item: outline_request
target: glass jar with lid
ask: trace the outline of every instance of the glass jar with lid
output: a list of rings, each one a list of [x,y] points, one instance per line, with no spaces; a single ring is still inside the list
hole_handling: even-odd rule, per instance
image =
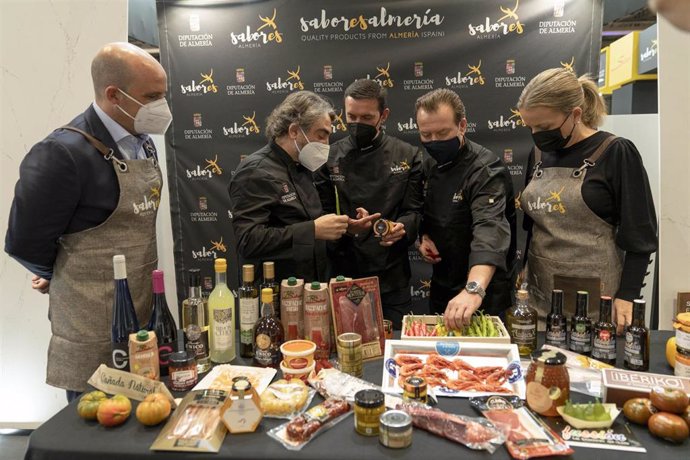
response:
[[[527,389],[526,394],[526,400],[529,408],[540,415],[549,416],[558,416],[557,407],[564,405],[569,396],[570,378],[565,364],[567,359],[564,354],[551,349],[535,350],[531,355],[531,363],[527,371],[526,380]]]
[[[354,414],[355,428],[358,433],[365,436],[379,436],[379,420],[381,415],[385,412],[384,395],[381,391],[373,389],[359,390],[355,395],[355,401]]]

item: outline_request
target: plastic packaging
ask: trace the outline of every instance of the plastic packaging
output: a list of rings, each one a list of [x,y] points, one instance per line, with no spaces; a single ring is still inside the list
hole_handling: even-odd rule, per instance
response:
[[[290,381],[281,379],[269,385],[267,389],[261,394],[261,406],[264,411],[264,416],[268,418],[286,419],[290,419],[302,413],[310,404],[317,391],[308,387],[300,379],[294,379]]]

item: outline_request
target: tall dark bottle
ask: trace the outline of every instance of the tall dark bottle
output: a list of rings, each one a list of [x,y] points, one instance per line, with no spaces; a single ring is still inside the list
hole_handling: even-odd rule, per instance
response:
[[[173,317],[170,311],[165,297],[164,280],[164,273],[160,270],[154,270],[152,273],[152,284],[153,288],[152,309],[151,317],[146,329],[156,333],[159,354],[160,376],[167,376],[168,372],[169,358],[171,353],[175,352],[177,336],[177,328]]]
[[[562,290],[552,290],[552,298],[551,311],[546,318],[546,326],[545,343],[557,347],[565,349],[567,346],[567,319],[563,313],[563,304],[564,294]]]
[[[112,354],[112,363],[113,367],[120,370],[129,371],[129,335],[138,333],[139,325],[127,281],[126,263],[124,255],[115,255],[113,258],[115,291],[114,292],[113,315],[111,332]]]
[[[602,296],[600,303],[599,321],[594,325],[593,332],[592,357],[598,360],[615,366],[617,353],[616,342],[616,326],[611,320],[612,298],[608,296]]]
[[[588,314],[589,293],[586,291],[577,291],[576,300],[576,310],[571,322],[570,346],[570,350],[585,355],[590,355],[592,348],[592,321]]]
[[[645,325],[645,301],[640,299],[633,300],[633,315],[631,325],[626,328],[624,355],[624,368],[636,371],[648,371],[649,367],[649,339],[650,337],[649,330]]]
[[[279,295],[280,285],[275,279],[275,263],[271,261],[267,261],[263,263],[263,277],[264,279],[260,286],[261,291],[266,288],[272,289],[273,295],[273,300],[274,314],[277,319],[280,320],[280,299]]]

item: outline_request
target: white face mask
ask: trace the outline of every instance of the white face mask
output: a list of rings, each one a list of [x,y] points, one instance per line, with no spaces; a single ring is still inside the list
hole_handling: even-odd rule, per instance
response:
[[[298,151],[298,160],[303,166],[313,172],[317,170],[327,162],[330,149],[329,145],[318,142],[311,142],[300,126],[300,130],[304,136],[308,143],[300,150],[295,139],[294,143]]]
[[[134,118],[117,104],[117,108],[130,118],[134,120],[134,128],[137,133],[142,134],[164,134],[172,120],[172,115],[165,98],[158,99],[147,104],[142,104],[125,92],[118,88],[119,91],[133,101],[141,106],[141,107]]]

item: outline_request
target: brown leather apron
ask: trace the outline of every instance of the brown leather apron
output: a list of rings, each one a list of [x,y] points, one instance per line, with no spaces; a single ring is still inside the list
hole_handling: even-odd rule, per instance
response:
[[[599,297],[603,295],[614,296],[619,287],[624,253],[615,244],[616,228],[597,216],[587,205],[582,196],[582,184],[589,168],[593,167],[616,136],[608,136],[598,147],[591,156],[584,161],[582,166],[576,169],[556,167],[541,169],[541,151],[535,149],[535,163],[532,179],[523,192],[520,199],[521,208],[534,221],[527,262],[527,280],[531,304],[538,310],[540,329],[544,328],[545,318],[551,307],[551,293],[553,289],[562,289],[564,293],[564,314],[569,318],[574,314],[576,290],[586,290],[590,293],[589,316],[596,320],[598,316]]]
[[[120,160],[113,155],[113,151],[89,134],[71,127],[63,127],[80,133],[112,164],[118,180],[120,192],[118,205],[111,215],[100,225],[77,233],[63,235],[59,240],[58,252],[50,287],[49,303],[52,334],[48,352],[47,384],[68,390],[85,391],[88,379],[101,363],[111,365],[111,330],[114,290],[112,256],[118,254],[126,255],[128,281],[139,323],[145,325],[150,317],[151,295],[151,273],[157,266],[157,256],[155,224],[162,185],[162,174],[153,155],[145,160]],[[155,152],[151,143],[144,146],[149,153]]]

